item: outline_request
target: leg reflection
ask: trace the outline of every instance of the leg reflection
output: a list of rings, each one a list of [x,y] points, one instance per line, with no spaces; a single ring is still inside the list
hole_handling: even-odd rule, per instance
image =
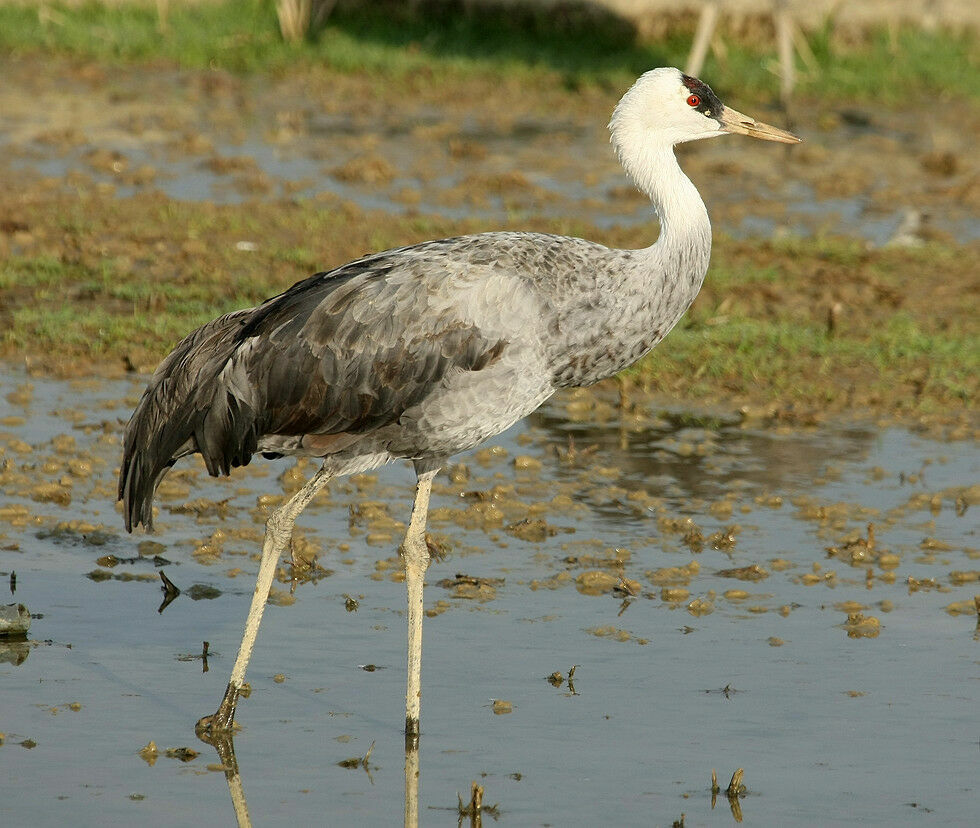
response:
[[[405,828],[418,828],[418,819],[419,801],[418,797],[420,773],[419,752],[416,739],[413,745],[406,738],[405,765],[405,801],[404,822]]]
[[[212,733],[206,738],[201,733],[197,734],[201,740],[213,746],[223,767],[237,822],[238,828],[251,828],[252,824],[249,814],[247,804],[236,758],[232,733],[228,731]]]
[[[236,818],[238,828],[253,828],[236,757],[232,733],[226,731],[221,733],[198,734],[200,739],[215,748],[224,771]],[[418,828],[420,764],[418,747],[409,746],[409,740],[406,740],[405,761],[405,779],[404,822],[405,828]],[[367,761],[371,750],[361,761],[368,771]],[[471,824],[480,825],[478,810],[475,814],[477,820]]]

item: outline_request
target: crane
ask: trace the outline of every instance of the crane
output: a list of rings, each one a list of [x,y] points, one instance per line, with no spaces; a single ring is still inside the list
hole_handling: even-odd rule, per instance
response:
[[[224,475],[255,457],[307,456],[323,462],[311,479],[268,518],[257,580],[237,658],[218,712],[197,722],[204,737],[229,733],[278,560],[289,545],[296,516],[332,478],[371,470],[400,458],[412,461],[417,477],[415,499],[402,548],[408,604],[406,743],[419,743],[423,584],[430,557],[424,534],[432,480],[448,458],[504,431],[563,387],[590,385],[631,365],[661,341],[694,301],[708,268],[712,235],[705,204],[673,156],[675,144],[733,133],[790,144],[802,139],[725,107],[707,84],[672,67],[645,72],[618,102],[610,121],[611,142],[628,176],[650,199],[660,221],[660,234],[653,246],[637,250],[612,249],[584,239],[530,232],[491,232],[438,240],[375,253],[306,279],[260,305],[219,317],[186,336],[156,369],[127,427],[118,491],[128,532],[141,524],[152,530],[152,498],[161,479],[180,458],[199,452],[211,476]]]

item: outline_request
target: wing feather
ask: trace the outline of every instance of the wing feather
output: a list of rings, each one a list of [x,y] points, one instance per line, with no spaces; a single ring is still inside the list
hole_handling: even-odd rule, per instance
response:
[[[140,523],[150,526],[152,493],[165,472],[182,455],[200,451],[211,475],[227,474],[233,466],[247,465],[264,435],[304,435],[361,434],[388,425],[433,392],[451,371],[478,371],[499,357],[507,343],[500,333],[482,331],[454,301],[460,271],[457,240],[451,239],[377,254],[302,281],[256,308],[223,316],[186,337],[160,365],[127,428],[119,494],[124,503],[128,528]]]

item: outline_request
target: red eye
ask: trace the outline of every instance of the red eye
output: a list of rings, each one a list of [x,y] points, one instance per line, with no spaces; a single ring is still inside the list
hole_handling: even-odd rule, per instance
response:
[[[687,104],[692,107],[698,107],[701,103],[701,98],[695,94],[691,94],[687,99]]]

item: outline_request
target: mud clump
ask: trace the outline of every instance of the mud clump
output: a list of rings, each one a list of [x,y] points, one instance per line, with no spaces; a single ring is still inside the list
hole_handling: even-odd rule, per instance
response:
[[[880,635],[881,625],[880,620],[873,616],[866,616],[859,612],[848,613],[847,619],[843,625],[849,638],[876,638]]]
[[[535,542],[542,542],[558,533],[558,529],[548,524],[542,519],[526,519],[509,525],[504,529],[510,534],[523,540]]]
[[[457,573],[454,577],[440,580],[437,585],[452,592],[452,597],[479,601],[484,602],[492,600],[496,597],[496,589],[505,583],[504,578],[483,578]]]
[[[612,593],[617,591],[629,595],[638,595],[641,588],[639,582],[602,570],[592,570],[579,574],[576,579],[576,587],[580,593],[588,595],[600,595]]]

